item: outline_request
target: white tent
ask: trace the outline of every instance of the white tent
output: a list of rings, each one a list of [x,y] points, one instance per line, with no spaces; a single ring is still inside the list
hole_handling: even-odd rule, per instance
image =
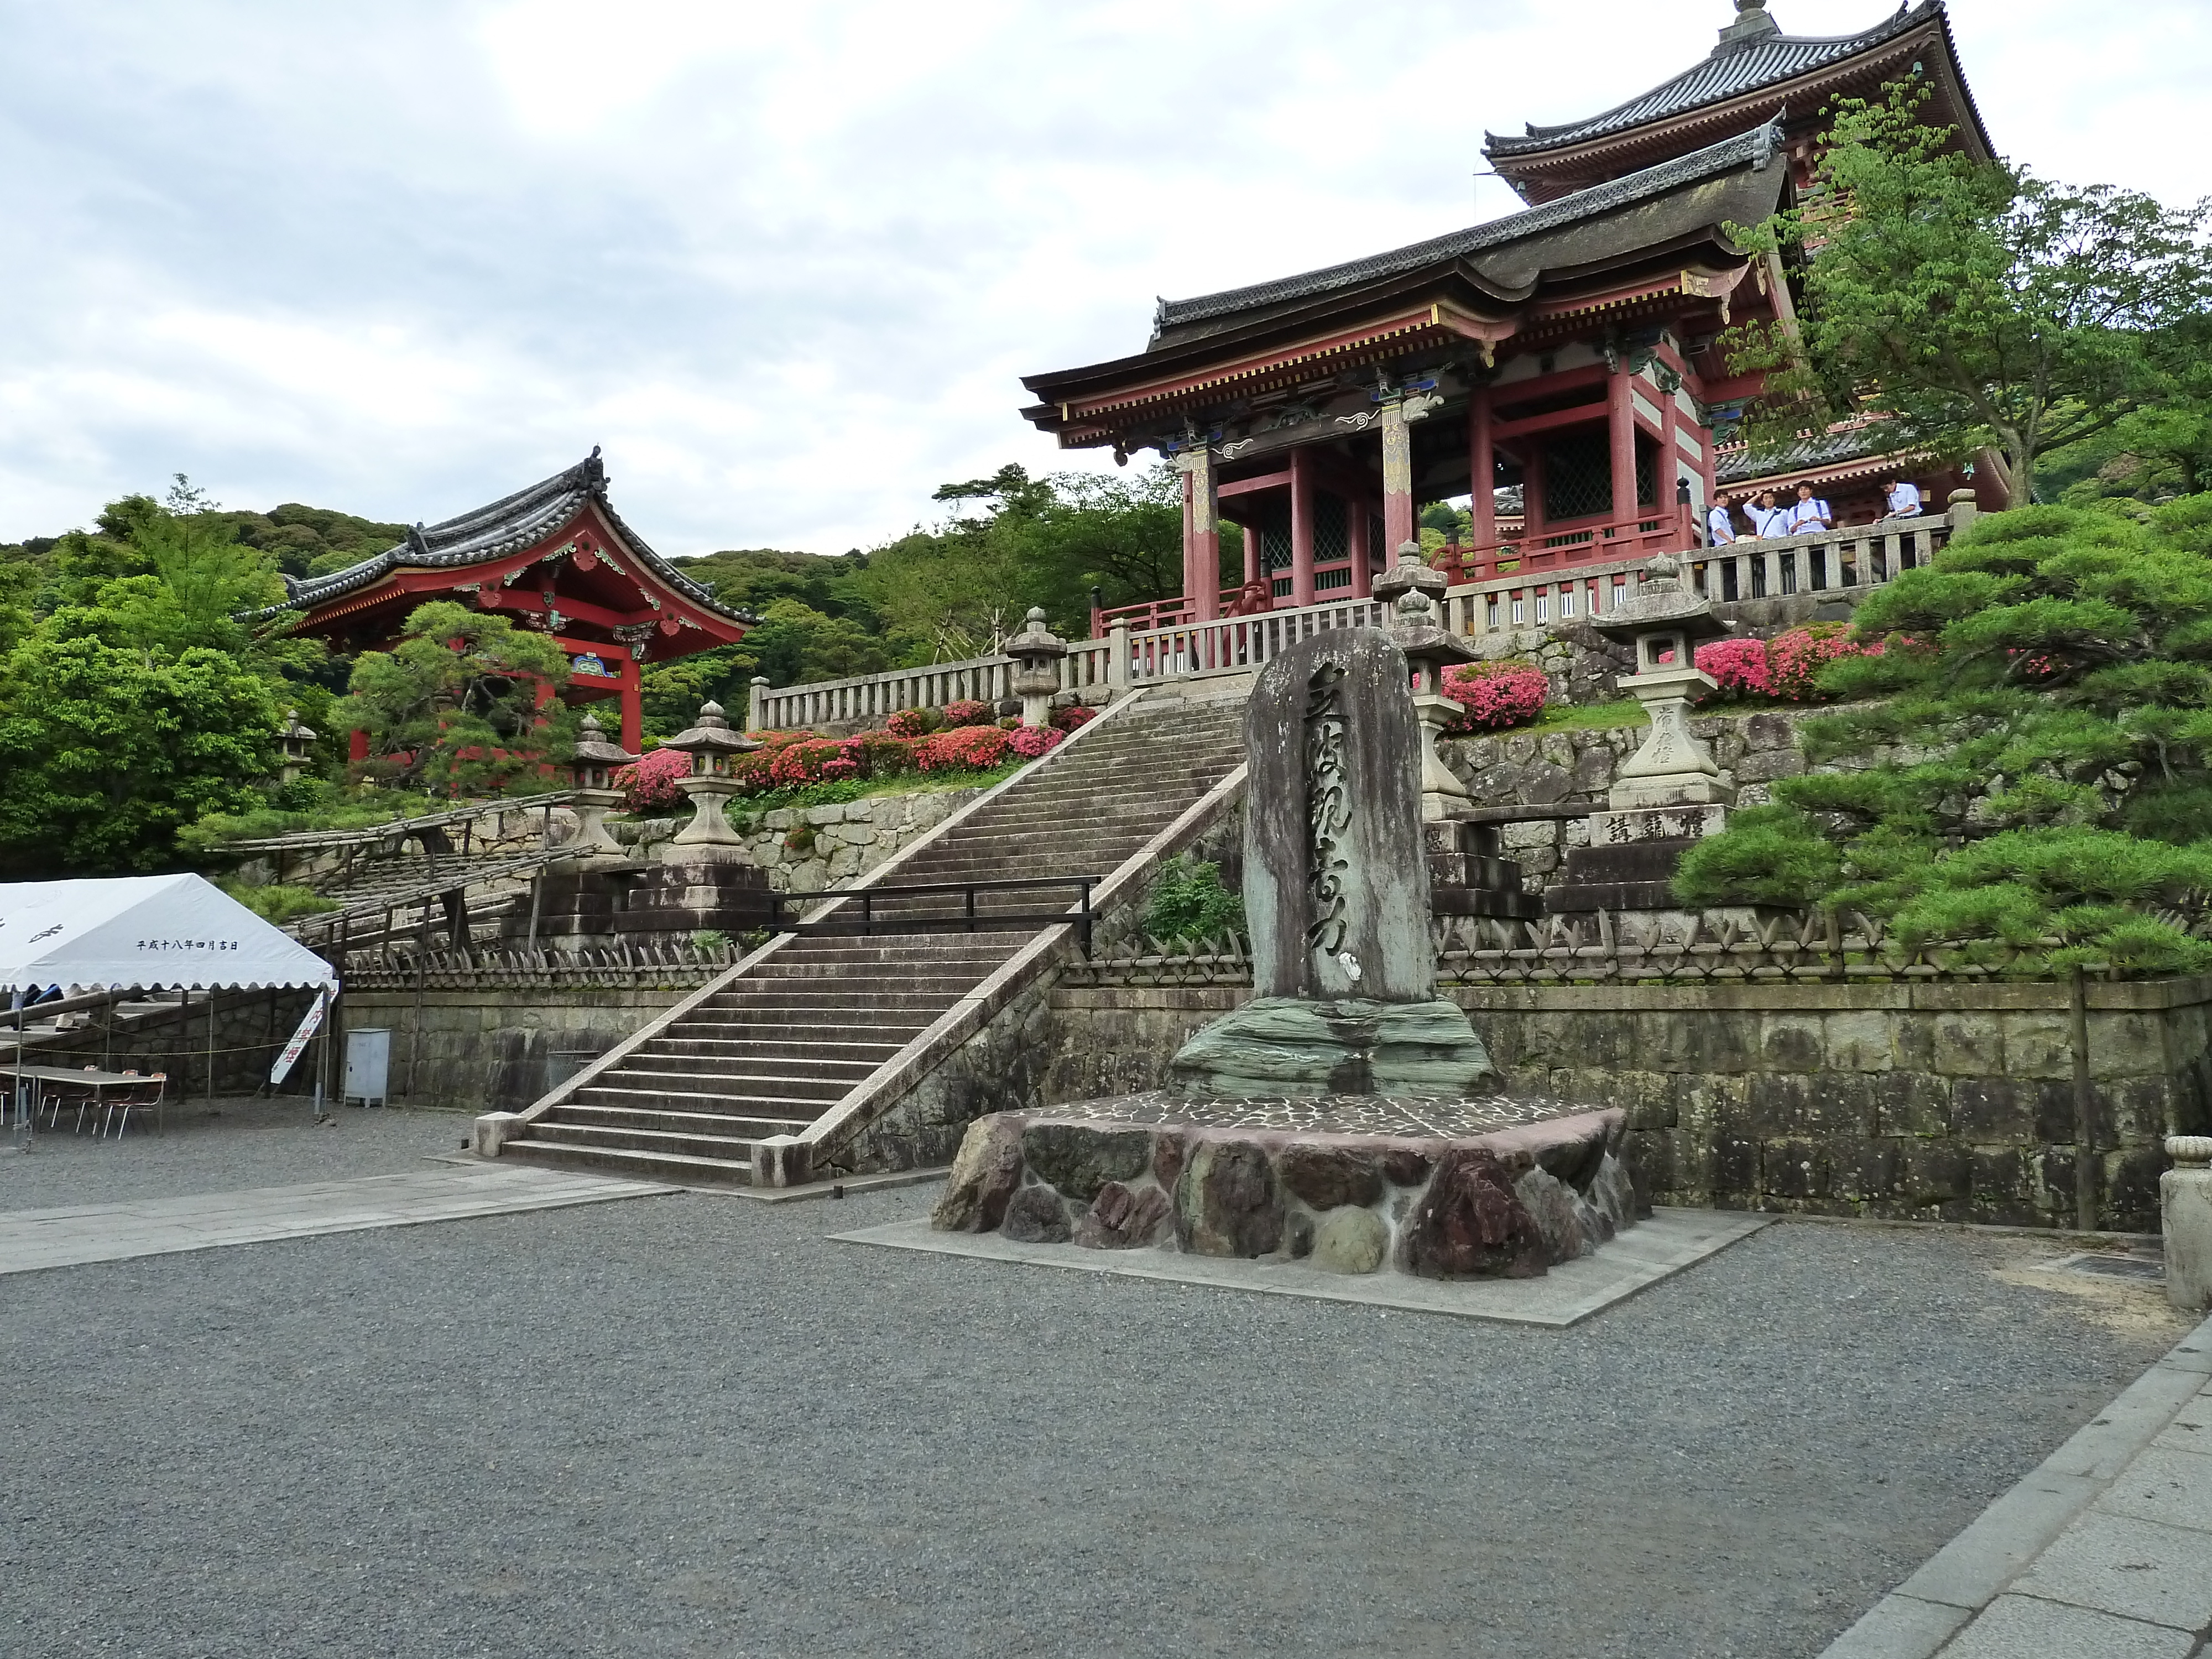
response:
[[[329,963],[196,874],[81,879],[0,884],[0,991],[59,986],[66,992],[100,989],[332,988],[337,983]]]

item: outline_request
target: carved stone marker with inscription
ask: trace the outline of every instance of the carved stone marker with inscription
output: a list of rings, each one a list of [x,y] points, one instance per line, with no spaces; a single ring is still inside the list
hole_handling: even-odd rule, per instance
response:
[[[1255,1000],[1196,1034],[1174,1060],[1172,1074],[1187,1095],[1236,1097],[1360,1094],[1462,1096],[1494,1078],[1486,1050],[1456,1005],[1437,997],[1417,757],[1421,742],[1405,657],[1379,630],[1329,630],[1285,650],[1263,670],[1248,709],[1243,891],[1255,960]]]

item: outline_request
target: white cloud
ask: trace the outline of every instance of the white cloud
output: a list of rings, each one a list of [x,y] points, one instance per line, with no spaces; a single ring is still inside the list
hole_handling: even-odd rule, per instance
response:
[[[104,501],[185,470],[234,505],[301,500],[405,521],[464,511],[605,445],[624,515],[666,551],[770,544],[837,550],[896,533],[927,514],[935,484],[1002,465],[1073,465],[1018,420],[1019,376],[1139,349],[1155,295],[1188,295],[1362,254],[1498,212],[1499,187],[1477,185],[1482,129],[1580,116],[1637,93],[1710,47],[1727,0],[1439,0],[1347,10],[1334,0],[1235,0],[1169,13],[1079,0],[980,0],[946,8],[858,0],[772,7],[672,0],[459,4],[399,0],[373,9],[201,3],[61,8],[0,0],[0,206],[14,234],[0,279],[0,539],[87,521]],[[2194,93],[2212,64],[2212,22],[2200,4],[2157,0],[2100,15],[2069,0],[1954,0],[1954,26],[1984,118],[2003,147],[2057,178],[2117,180],[2185,200],[2205,188],[2193,137]],[[1774,0],[1785,27],[1812,33],[1866,27],[1884,0]]]

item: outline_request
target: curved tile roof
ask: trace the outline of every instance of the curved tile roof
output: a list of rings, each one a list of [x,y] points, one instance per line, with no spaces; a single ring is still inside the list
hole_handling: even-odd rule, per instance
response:
[[[405,542],[344,569],[301,581],[287,577],[285,602],[248,614],[262,618],[289,611],[303,611],[370,586],[396,568],[458,568],[495,560],[531,546],[567,523],[586,501],[595,501],[630,549],[672,589],[715,614],[751,626],[758,618],[716,602],[712,594],[657,554],[616,514],[607,496],[607,479],[597,446],[586,459],[538,483],[473,511],[431,526],[415,526]]]
[[[1491,222],[1364,258],[1250,286],[1179,301],[1160,300],[1155,319],[1155,336],[1185,325],[1401,275],[1443,260],[1496,249],[1741,167],[1764,168],[1782,137],[1778,120],[1692,153]]]
[[[1906,33],[1944,11],[1942,0],[1924,0],[1918,6],[1901,6],[1895,15],[1862,33],[1833,37],[1802,37],[1771,33],[1752,33],[1723,41],[1704,62],[1614,108],[1580,121],[1546,126],[1528,125],[1522,136],[1486,133],[1485,155],[1492,158],[1516,156],[1600,138],[1783,82],[1851,58]]]

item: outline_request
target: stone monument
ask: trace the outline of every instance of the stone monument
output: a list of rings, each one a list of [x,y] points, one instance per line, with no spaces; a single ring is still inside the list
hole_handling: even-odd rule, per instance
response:
[[[1351,1094],[1462,1097],[1495,1084],[1488,1053],[1461,1008],[1436,995],[1428,871],[1420,814],[1419,734],[1406,656],[1378,630],[1332,629],[1288,647],[1261,672],[1246,714],[1249,779],[1244,817],[1243,891],[1255,968],[1255,1000],[1194,1035],[1171,1062],[1175,1082],[1188,1097],[1292,1097]]]

